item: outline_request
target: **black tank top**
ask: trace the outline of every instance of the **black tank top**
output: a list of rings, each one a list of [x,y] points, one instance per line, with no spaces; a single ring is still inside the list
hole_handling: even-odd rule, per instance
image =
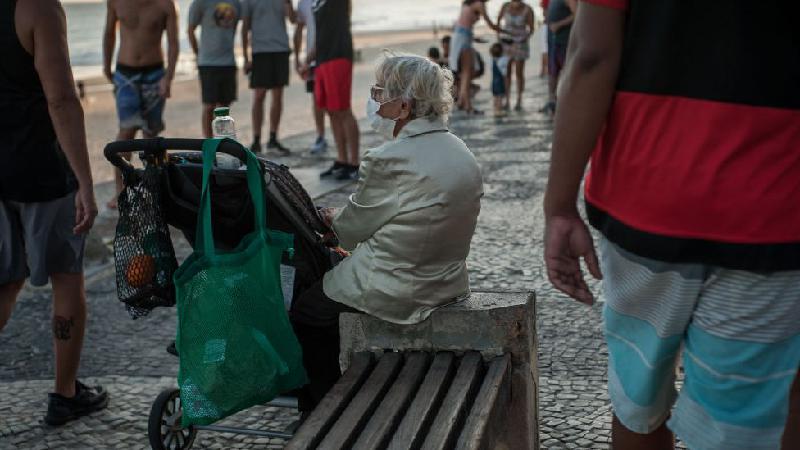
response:
[[[17,35],[15,23],[16,0],[0,0],[0,200],[10,200],[22,202],[39,202],[53,200],[64,196],[77,189],[77,182],[58,143],[48,110],[48,106],[40,80],[34,65],[33,57],[22,47]]]

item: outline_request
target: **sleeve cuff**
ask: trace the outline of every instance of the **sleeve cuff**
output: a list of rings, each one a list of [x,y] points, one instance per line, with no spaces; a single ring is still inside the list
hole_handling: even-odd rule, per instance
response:
[[[580,0],[583,2],[605,7],[622,10],[627,10],[628,8],[629,0]]]

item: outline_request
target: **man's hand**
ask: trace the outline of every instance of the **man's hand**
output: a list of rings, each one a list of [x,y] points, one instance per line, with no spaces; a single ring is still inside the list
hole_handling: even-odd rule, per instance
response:
[[[98,209],[95,201],[92,184],[80,187],[75,198],[75,226],[73,230],[74,234],[84,234],[90,230],[98,213]]]
[[[165,75],[159,82],[159,93],[161,97],[165,99],[170,98],[171,94],[171,81]]]
[[[113,84],[113,72],[112,72],[110,67],[104,67],[103,72],[104,76],[106,77],[109,82]]]
[[[559,23],[557,22],[547,25],[552,33],[556,33],[561,27]]]
[[[308,79],[309,70],[309,66],[306,64],[299,61],[296,61],[295,67],[297,72],[301,79],[306,80]]]
[[[594,303],[594,298],[585,281],[580,265],[580,258],[582,257],[589,271],[595,279],[602,279],[598,260],[593,245],[592,238],[585,224],[579,216],[553,216],[546,219],[545,234],[545,260],[548,278],[554,287],[580,302],[590,305]]]
[[[245,75],[249,75],[252,71],[252,62],[248,60],[244,62],[243,69]]]

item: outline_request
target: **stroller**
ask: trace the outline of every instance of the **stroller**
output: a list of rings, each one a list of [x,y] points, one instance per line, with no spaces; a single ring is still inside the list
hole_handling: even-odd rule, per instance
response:
[[[202,181],[202,140],[154,138],[113,142],[105,147],[104,154],[107,160],[121,170],[126,187],[137,186],[130,191],[146,201],[137,203],[120,197],[120,223],[117,230],[118,237],[124,216],[133,216],[133,221],[151,222],[154,214],[182,232],[190,243],[194,244]],[[281,263],[293,269],[292,298],[318,281],[340,256],[334,234],[320,217],[310,196],[285,166],[259,158],[264,180],[267,224],[269,228],[295,235],[293,257]],[[236,247],[242,237],[254,230],[254,209],[247,185],[246,171],[215,168],[212,172],[211,182],[214,241],[218,248],[229,249]],[[267,431],[224,427],[216,425],[181,427],[180,389],[172,388],[161,392],[152,405],[148,425],[148,436],[152,449],[187,449],[191,447],[198,431],[204,430],[289,439],[292,435],[284,431]],[[174,306],[174,290],[169,277],[162,277],[160,288],[146,289],[131,283],[130,272],[126,275],[125,250],[125,246],[147,251],[148,242],[128,242],[115,241],[118,294],[134,318],[146,315],[153,306]],[[244,149],[235,141],[223,141],[217,150],[245,161]],[[119,154],[139,151],[145,169],[136,169]],[[278,397],[267,405],[279,407],[297,408],[296,398]],[[171,260],[175,260],[171,242],[167,242]],[[133,235],[144,234],[138,231],[128,233]],[[168,234],[160,240],[169,240]]]

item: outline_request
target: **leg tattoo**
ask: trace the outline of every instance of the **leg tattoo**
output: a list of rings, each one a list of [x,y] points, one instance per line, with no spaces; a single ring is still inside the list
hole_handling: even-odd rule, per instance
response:
[[[71,337],[71,330],[74,325],[74,319],[72,318],[67,319],[67,318],[60,316],[55,316],[53,320],[53,332],[56,339],[63,340],[69,340]]]

